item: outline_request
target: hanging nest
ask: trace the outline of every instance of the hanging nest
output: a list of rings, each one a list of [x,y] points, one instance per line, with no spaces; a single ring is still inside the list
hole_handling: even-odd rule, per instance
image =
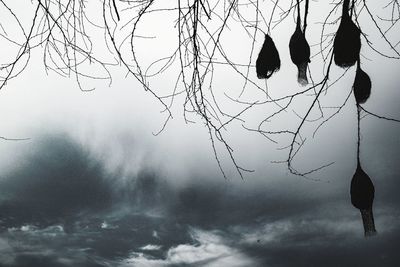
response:
[[[262,47],[259,53],[256,63],[256,67],[257,77],[260,79],[267,79],[271,77],[273,73],[278,71],[280,68],[280,61],[279,54],[274,43],[272,39],[269,35],[265,35],[265,39]]]
[[[361,167],[360,163],[358,163],[356,171],[353,176],[351,183],[350,193],[353,206],[360,210],[362,217],[364,227],[364,231],[366,236],[374,235],[376,232],[372,210],[372,206],[374,197],[374,186],[370,178],[364,171]]]
[[[360,30],[351,19],[348,12],[348,2],[350,1],[345,1],[343,5],[343,11],[341,21],[337,32],[334,40],[333,47],[334,58],[335,64],[343,68],[352,66],[356,63],[359,58],[360,51],[361,45],[361,41],[360,36],[361,32]]]
[[[289,43],[289,47],[291,59],[293,63],[297,66],[298,70],[298,82],[303,86],[308,84],[307,73],[307,68],[310,61],[310,47],[305,37],[305,35],[302,31],[300,27],[300,21],[298,18],[296,29],[291,38]]]
[[[353,176],[351,183],[351,191],[350,189],[351,196],[352,205],[359,209],[367,209],[372,207],[374,196],[374,186],[370,178],[364,171],[358,163],[355,174]]]
[[[371,82],[370,78],[366,72],[365,72],[361,69],[359,64],[358,64],[355,78],[353,86],[353,91],[356,101],[357,104],[361,104],[365,103],[368,99],[371,93]]]

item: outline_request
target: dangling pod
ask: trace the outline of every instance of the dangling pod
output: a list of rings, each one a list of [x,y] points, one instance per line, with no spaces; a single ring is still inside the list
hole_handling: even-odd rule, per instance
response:
[[[334,57],[335,64],[343,68],[352,66],[356,63],[359,58],[360,51],[361,45],[361,41],[360,37],[361,31],[355,24],[352,20],[349,14],[349,0],[344,0],[341,21],[338,29],[336,33],[333,45],[333,49]]]
[[[297,1],[298,9],[297,23],[295,31],[291,37],[289,44],[290,54],[292,62],[297,66],[298,70],[298,82],[302,85],[308,85],[307,72],[307,68],[310,61],[310,47],[305,37],[305,32],[301,30],[300,12],[299,1]]]
[[[280,68],[281,63],[278,51],[272,39],[269,35],[265,34],[265,39],[256,61],[256,67],[257,77],[260,79],[267,79],[271,77],[273,73],[277,72]]]
[[[371,92],[371,82],[370,78],[366,72],[365,72],[361,69],[359,61],[358,61],[356,73],[354,82],[353,87],[353,91],[356,101],[357,104],[362,104],[366,102],[370,96]]]

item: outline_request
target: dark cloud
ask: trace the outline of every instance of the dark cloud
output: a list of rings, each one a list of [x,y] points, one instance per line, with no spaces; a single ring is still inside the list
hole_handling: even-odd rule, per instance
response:
[[[67,136],[46,136],[37,141],[28,154],[20,159],[18,167],[2,174],[0,208],[0,256],[3,252],[10,256],[0,258],[0,262],[5,266],[219,266],[294,266],[352,266],[393,266],[399,259],[396,249],[400,244],[399,211],[395,203],[397,196],[392,196],[399,182],[389,172],[379,188],[375,208],[376,221],[379,236],[364,240],[359,212],[351,206],[346,182],[340,189],[332,184],[311,182],[298,178],[267,184],[242,181],[229,181],[216,177],[213,181],[196,176],[189,182],[179,184],[153,170],[143,168],[137,174],[122,178],[118,172],[111,173],[104,168],[104,157],[100,159]]]
[[[31,267],[35,266],[48,267],[63,267],[72,266],[72,265],[69,261],[61,262],[56,258],[51,256],[37,255],[18,255],[15,259],[14,263],[10,265],[5,265],[11,267],[15,266],[22,267]],[[74,262],[74,266],[97,267],[104,267],[105,265],[93,262],[94,261],[89,260],[78,263],[79,262]]]
[[[3,216],[3,222],[8,220],[14,224],[33,223],[52,223],[56,220],[78,215],[83,216],[87,212],[99,211],[110,207],[112,203],[112,190],[109,183],[105,180],[106,174],[100,162],[93,160],[88,152],[68,138],[61,136],[47,136],[37,141],[38,145],[33,147],[32,151],[19,162],[18,168],[4,174],[0,182],[0,190],[3,196],[0,205],[0,212]]]
[[[237,187],[229,186],[229,182],[224,182],[206,183],[193,183],[181,189],[177,194],[177,200],[171,211],[176,216],[183,222],[211,228],[215,227],[239,224],[249,224],[258,223],[258,220],[264,218],[274,219],[281,217],[290,216],[295,213],[300,213],[312,205],[312,199],[303,198],[302,201],[295,201],[302,198],[302,196],[293,194],[289,196],[279,197],[282,191],[277,188],[262,186],[258,189],[253,188],[249,189],[245,185]]]
[[[298,266],[395,266],[400,259],[396,249],[400,244],[399,228],[393,233],[381,233],[372,239],[366,239],[354,237],[351,233],[340,233],[319,227],[314,224],[310,224],[310,228],[315,227],[312,231],[308,230],[304,231],[301,226],[297,229],[292,229],[291,237],[286,236],[276,242],[256,244],[242,247],[246,252],[247,255],[251,255],[259,260],[266,266],[291,266],[295,263]]]

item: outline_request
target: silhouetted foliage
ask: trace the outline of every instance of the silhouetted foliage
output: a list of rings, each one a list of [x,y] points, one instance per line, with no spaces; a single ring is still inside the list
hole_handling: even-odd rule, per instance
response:
[[[64,77],[73,77],[81,91],[95,90],[90,81],[108,81],[111,85],[115,68],[122,67],[128,78],[132,78],[157,100],[165,117],[165,121],[155,135],[163,131],[172,117],[172,106],[182,104],[184,120],[189,124],[198,118],[205,124],[218,165],[223,173],[219,152],[222,148],[240,176],[249,170],[239,165],[235,159],[234,150],[227,141],[228,126],[239,122],[245,124],[245,129],[257,132],[274,143],[277,135],[291,135],[290,142],[283,147],[287,152],[287,158],[279,162],[285,163],[292,174],[305,176],[321,169],[303,170],[295,169],[293,160],[305,142],[305,126],[311,119],[319,124],[315,131],[340,112],[348,100],[328,109],[320,99],[330,94],[325,94],[344,74],[338,77],[336,72],[331,72],[333,59],[339,66],[347,67],[355,63],[360,57],[361,38],[365,39],[365,52],[373,51],[386,58],[400,59],[396,41],[391,38],[400,20],[399,1],[393,1],[383,6],[386,12],[383,17],[370,7],[375,4],[360,0],[335,0],[332,5],[322,1],[309,10],[315,15],[311,26],[321,33],[311,47],[305,37],[310,0],[294,1],[225,0],[214,3],[207,0],[178,1],[174,2],[161,1],[113,0],[90,1],[74,0],[33,0],[21,9],[20,1],[0,1],[0,9],[4,18],[0,23],[0,39],[5,51],[11,51],[1,59],[0,78],[0,89],[17,77],[26,69],[35,50],[43,57],[43,65],[46,72],[54,72]],[[277,48],[271,36],[280,36],[292,16],[299,18],[289,46],[292,61],[297,65],[300,83],[305,83],[308,79],[312,82],[308,87],[301,89],[292,88],[276,99],[271,98],[265,83],[261,83],[256,78],[267,79],[281,68],[281,60]],[[291,107],[294,102],[302,101],[312,97],[304,111],[293,110],[296,114],[290,127],[271,131],[266,122],[272,122]],[[243,81],[242,90],[238,97],[233,95],[235,91],[215,90],[214,81],[220,74],[234,76]],[[250,126],[244,118],[255,106],[265,106],[266,116],[259,121],[258,127]],[[160,31],[171,30],[166,34],[161,34],[149,26],[160,17],[163,23]],[[378,34],[388,49],[373,46],[372,38]],[[171,84],[158,87],[159,82],[152,82],[166,74]],[[223,101],[231,101],[237,104],[230,112],[219,104]],[[230,40],[231,33],[241,42],[239,47]],[[359,30],[364,22],[369,23],[373,29]],[[159,45],[165,36],[172,45]],[[147,45],[154,45],[154,54],[149,52]],[[385,118],[372,112],[364,111],[377,118]],[[257,33],[265,31],[269,34],[261,36]],[[312,58],[316,68],[308,64]],[[304,11],[300,13],[300,8],[304,3]],[[252,92],[244,97],[243,92]],[[342,12],[337,12],[342,6]],[[261,50],[257,56],[257,49]]]
[[[279,71],[281,63],[278,51],[272,39],[269,35],[265,34],[265,39],[262,47],[259,53],[256,63],[256,67],[257,77],[260,79],[267,79],[271,77],[273,73]]]

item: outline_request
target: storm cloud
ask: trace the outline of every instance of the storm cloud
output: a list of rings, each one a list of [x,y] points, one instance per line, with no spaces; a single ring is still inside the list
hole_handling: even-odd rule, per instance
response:
[[[284,179],[278,183],[265,183],[222,179],[219,173],[215,173],[215,178],[201,177],[197,172],[184,183],[164,174],[157,168],[153,169],[143,166],[136,174],[122,178],[120,172],[105,168],[104,157],[100,157],[66,134],[44,135],[32,143],[19,159],[16,167],[3,172],[0,184],[1,197],[0,208],[0,261],[3,266],[223,266],[291,266],[295,261],[297,266],[392,266],[400,260],[396,249],[400,244],[400,213],[397,208],[398,196],[393,194],[393,188],[400,184],[394,177],[385,181],[387,185],[380,188],[375,207],[376,222],[379,234],[371,239],[364,239],[359,212],[350,205],[347,191],[329,190],[333,185],[296,178]]]

